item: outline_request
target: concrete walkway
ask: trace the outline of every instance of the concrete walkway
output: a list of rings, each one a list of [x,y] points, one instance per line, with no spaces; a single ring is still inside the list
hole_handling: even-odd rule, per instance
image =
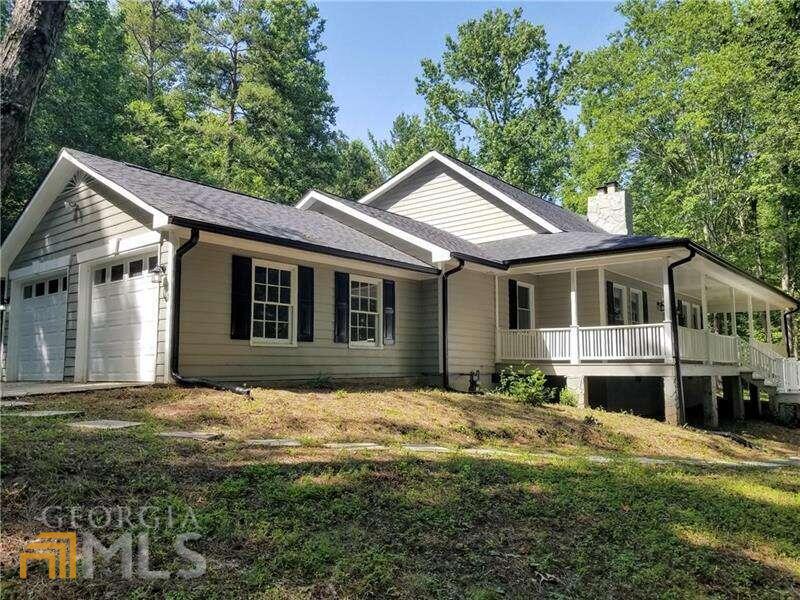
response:
[[[84,392],[98,390],[137,387],[142,387],[150,384],[138,382],[89,382],[83,383],[61,382],[5,382],[0,385],[0,395],[3,399],[30,396]]]

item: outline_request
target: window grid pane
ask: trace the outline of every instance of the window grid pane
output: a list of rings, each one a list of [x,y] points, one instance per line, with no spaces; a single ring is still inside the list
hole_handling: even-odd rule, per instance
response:
[[[377,343],[378,285],[373,283],[351,280],[350,290],[351,294],[350,310],[350,338],[351,342]]]
[[[253,324],[252,337],[268,340],[283,341],[290,341],[292,308],[291,301],[291,271],[269,267],[255,266],[254,271],[253,312],[252,316]]]

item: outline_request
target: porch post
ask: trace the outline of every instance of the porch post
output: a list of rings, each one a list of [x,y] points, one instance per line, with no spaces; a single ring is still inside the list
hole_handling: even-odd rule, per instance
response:
[[[578,307],[577,284],[577,270],[573,267],[570,272],[570,307],[571,311],[570,348],[570,360],[571,364],[579,364],[579,350],[578,346],[579,342],[578,327]]]
[[[662,300],[664,308],[664,312],[663,331],[662,335],[663,341],[664,359],[665,363],[674,364],[675,360],[675,354],[672,345],[672,332],[671,328],[672,314],[672,308],[670,300],[670,290],[668,273],[669,257],[663,259],[662,264]]]
[[[772,347],[772,330],[771,315],[769,303],[765,301],[765,340],[768,345]]]
[[[598,296],[600,316],[600,326],[607,326],[608,322],[607,314],[606,291],[606,282],[605,269],[602,267],[598,267]]]
[[[736,310],[735,289],[732,287],[730,287],[731,305],[731,318],[730,335],[734,336],[738,336],[737,327],[737,315]]]
[[[748,294],[748,320],[749,340],[751,344],[754,340],[754,324],[753,315],[752,296]]]
[[[495,274],[494,281],[495,316],[495,363],[499,363],[501,360],[501,349],[499,311],[499,277]],[[530,310],[534,310],[532,306]]]
[[[701,293],[701,325],[704,332],[706,351],[706,364],[711,364],[712,358],[711,346],[712,342],[708,320],[708,311],[706,285],[706,277],[705,273],[701,273],[701,279],[700,283]]]

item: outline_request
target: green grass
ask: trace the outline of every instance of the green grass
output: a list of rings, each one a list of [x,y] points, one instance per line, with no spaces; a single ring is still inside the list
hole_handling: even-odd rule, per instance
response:
[[[353,455],[307,448],[285,451],[251,450],[235,442],[204,443],[169,441],[154,436],[158,426],[98,434],[72,431],[57,419],[48,423],[5,420],[2,434],[3,586],[8,594],[47,598],[153,597],[188,598],[432,598],[715,597],[792,598],[800,587],[800,470],[789,468],[771,471],[649,467],[628,463],[596,465],[579,458],[548,461],[531,455],[507,460],[469,458],[463,455],[419,457],[398,452]],[[155,583],[121,579],[117,573],[105,572],[92,581],[50,583],[39,570],[27,583],[17,580],[15,557],[22,545],[44,528],[34,520],[46,505],[120,505],[173,507],[177,515],[193,509],[202,538],[192,546],[207,556],[208,574],[191,582],[173,579]],[[171,555],[171,530],[151,541],[151,569],[183,567]]]

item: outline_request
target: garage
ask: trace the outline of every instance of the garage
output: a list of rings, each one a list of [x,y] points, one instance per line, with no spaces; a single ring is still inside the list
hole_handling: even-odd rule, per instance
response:
[[[149,273],[158,263],[154,252],[92,266],[92,275],[90,322],[88,352],[88,378],[92,381],[134,381],[151,382],[155,380],[157,344],[158,302],[158,284]]]
[[[20,317],[18,323],[19,330],[13,334],[17,341],[16,357],[17,379],[22,380],[43,381],[62,380],[64,371],[67,299],[67,278],[66,272],[40,279],[24,282],[21,287]]]

